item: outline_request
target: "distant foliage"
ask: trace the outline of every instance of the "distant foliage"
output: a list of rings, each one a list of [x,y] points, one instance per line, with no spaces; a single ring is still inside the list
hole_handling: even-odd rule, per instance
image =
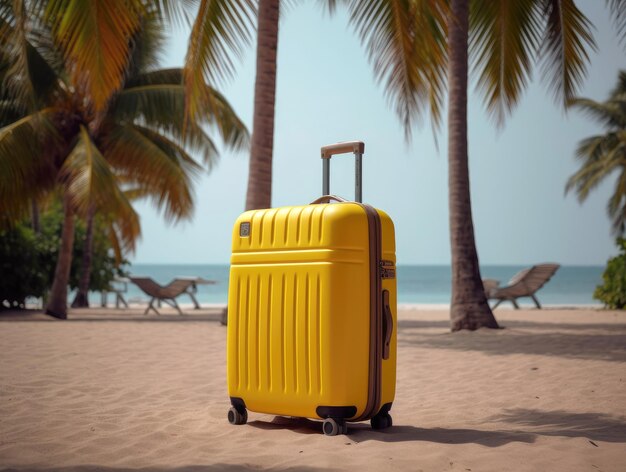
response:
[[[626,239],[622,238],[618,238],[616,242],[620,250],[620,254],[612,258],[607,262],[607,266],[603,275],[603,285],[598,285],[594,293],[594,298],[604,303],[607,308],[616,309],[624,309],[626,306]]]
[[[117,275],[122,276],[129,275],[123,270],[123,266],[127,265],[127,261],[123,260],[121,264],[117,264],[111,247],[111,243],[104,228],[103,222],[101,218],[96,216],[94,223],[93,245],[89,286],[89,291],[102,291],[108,288],[112,279]],[[82,220],[77,220],[73,250],[72,263],[69,281],[69,285],[71,289],[77,289],[81,274],[84,249],[84,244],[86,236],[86,223]],[[60,229],[61,222],[60,219],[58,228]]]
[[[612,221],[613,233],[617,236],[623,236],[626,231],[626,71],[622,70],[619,74],[616,86],[610,93],[608,99],[602,102],[598,102],[585,98],[577,98],[570,101],[570,105],[582,111],[601,125],[604,129],[601,134],[588,137],[580,141],[576,153],[577,159],[581,161],[581,166],[577,172],[569,178],[566,187],[566,191],[572,190],[576,192],[580,202],[585,201],[591,192],[607,179],[617,177],[616,184],[607,206],[608,214]]]
[[[26,296],[40,297],[44,295],[49,282],[49,275],[50,269],[45,262],[45,253],[43,239],[37,236],[32,229],[23,225],[19,225],[11,230],[0,230],[0,308],[18,308],[23,307]]]
[[[24,308],[26,297],[45,298],[52,283],[59,247],[62,222],[62,213],[60,205],[56,204],[48,211],[41,215],[41,231],[38,235],[26,221],[10,229],[0,230],[0,309],[15,308]],[[89,290],[100,291],[106,289],[115,275],[124,275],[123,267],[127,261],[117,264],[101,222],[96,219],[94,231],[92,269]],[[77,219],[72,263],[69,284],[72,289],[78,287],[86,229],[83,221]]]

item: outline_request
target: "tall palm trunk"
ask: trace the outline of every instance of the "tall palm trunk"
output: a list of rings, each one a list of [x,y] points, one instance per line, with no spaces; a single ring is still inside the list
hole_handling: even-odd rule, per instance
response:
[[[46,308],[46,314],[62,319],[67,319],[67,288],[70,274],[74,236],[74,213],[69,195],[66,193],[63,199],[64,216],[60,248],[56,266],[54,278],[48,302]]]
[[[449,194],[449,206],[452,270],[451,327],[453,331],[464,329],[473,330],[482,327],[499,328],[485,297],[480,273],[472,220],[468,163],[467,124],[468,41],[469,0],[452,0],[448,23],[449,33],[449,63],[448,67],[449,95],[448,128]]]
[[[276,64],[279,18],[279,6],[280,0],[260,0],[258,8],[258,28],[253,128],[246,205],[246,210],[264,208],[269,208],[271,204],[272,180],[272,162],[274,131],[274,121],[276,78]]]
[[[93,249],[93,228],[95,212],[95,206],[91,205],[87,214],[85,239],[83,252],[83,256],[80,279],[79,280],[78,290],[71,306],[74,308],[81,307],[89,307],[88,297]]]

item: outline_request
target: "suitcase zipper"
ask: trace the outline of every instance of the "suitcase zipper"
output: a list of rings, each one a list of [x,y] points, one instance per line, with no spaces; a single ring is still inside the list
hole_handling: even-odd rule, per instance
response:
[[[368,398],[364,412],[350,421],[361,421],[369,419],[377,413],[380,408],[381,398],[382,365],[383,351],[383,321],[382,276],[383,272],[382,267],[383,263],[382,258],[382,235],[380,217],[376,209],[367,204],[355,203],[363,208],[367,216],[368,221],[370,260],[370,348],[368,390]]]

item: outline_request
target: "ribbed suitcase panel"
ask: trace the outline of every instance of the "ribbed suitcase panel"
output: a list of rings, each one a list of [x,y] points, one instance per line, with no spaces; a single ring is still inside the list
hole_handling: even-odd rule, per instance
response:
[[[257,271],[243,269],[234,272],[232,282],[236,285],[234,298],[238,302],[229,306],[229,345],[229,352],[232,356],[229,360],[229,381],[239,397],[248,398],[266,397],[280,403],[315,404],[322,392],[322,357],[320,300],[322,281],[319,272],[312,267],[304,276],[295,271],[282,269]]]
[[[353,242],[353,233],[349,231],[338,232],[333,230],[338,218],[343,217],[347,226],[359,225],[363,218],[363,211],[355,205],[347,211],[340,209],[335,205],[310,205],[298,207],[286,207],[264,210],[257,210],[249,211],[241,215],[233,229],[233,254],[253,252],[265,252],[318,249],[324,248],[335,249],[365,249],[360,245]],[[240,237],[240,225],[243,221],[250,226],[249,237]]]
[[[242,240],[240,250],[252,249],[257,250],[308,248],[322,245],[324,213],[327,207],[325,204],[316,206],[292,207],[254,211],[250,212],[251,232],[251,238]]]

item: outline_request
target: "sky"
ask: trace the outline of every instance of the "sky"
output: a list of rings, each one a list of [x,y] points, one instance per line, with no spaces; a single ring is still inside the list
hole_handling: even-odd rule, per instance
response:
[[[445,265],[450,263],[448,212],[447,131],[444,124],[435,137],[428,117],[413,129],[413,139],[407,144],[402,126],[380,85],[376,83],[364,49],[341,8],[332,18],[311,1],[282,12],[279,34],[273,174],[273,207],[308,204],[321,194],[322,170],[319,147],[339,141],[358,140],[366,142],[363,160],[363,201],[387,212],[395,223],[398,264]],[[577,170],[575,150],[579,140],[603,131],[597,124],[577,111],[563,112],[541,79],[541,70],[535,67],[534,77],[519,104],[502,128],[497,127],[486,112],[480,94],[470,88],[468,108],[470,182],[477,249],[481,265],[527,265],[551,261],[566,265],[602,265],[617,252],[606,208],[613,180],[606,180],[581,206],[574,194],[564,195],[566,179]],[[220,160],[213,170],[200,178],[195,186],[196,206],[192,220],[172,226],[148,203],[138,204],[143,236],[131,263],[190,264],[227,264],[230,258],[231,230],[237,216],[244,210],[248,168],[248,152],[232,152],[220,146]],[[603,101],[616,83],[618,70],[626,68],[626,45],[620,45],[603,0],[579,0],[577,4],[594,24],[597,52],[590,53],[591,65],[578,95]],[[238,65],[236,76],[219,88],[251,131],[252,123],[256,46],[252,44]],[[354,164],[350,154],[331,159],[331,193],[354,198]],[[180,27],[172,32],[162,67],[181,67],[185,56],[189,30]]]

